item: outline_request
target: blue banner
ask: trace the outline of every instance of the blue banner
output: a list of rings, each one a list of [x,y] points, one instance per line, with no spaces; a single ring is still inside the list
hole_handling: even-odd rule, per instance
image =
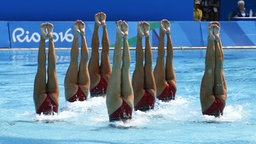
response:
[[[40,25],[44,22],[32,22],[28,21],[26,22],[11,22],[9,23],[10,31],[10,35],[11,47],[16,48],[37,48],[39,47],[40,37]],[[55,47],[62,48],[69,48],[72,46],[73,34],[74,33],[73,24],[74,22],[68,21],[70,22],[50,22],[54,25],[53,36]],[[135,46],[136,44],[137,28],[137,22],[128,22],[129,28],[129,38],[131,46]],[[115,43],[116,29],[116,23],[114,22],[107,22],[106,24],[109,37],[110,45],[113,47]],[[88,47],[91,47],[93,31],[94,29],[94,22],[90,21],[91,22],[85,22],[85,34]],[[100,45],[101,47],[102,33],[102,27],[100,27],[98,33],[99,35]],[[80,36],[79,38],[79,45],[80,43]],[[8,33],[6,35],[8,38]]]
[[[6,48],[10,47],[9,35],[8,28],[8,22],[2,21],[0,23],[0,48]]]
[[[10,31],[11,47],[17,48],[21,47],[30,48],[38,48],[40,39],[40,26],[43,22],[10,22],[9,25]],[[53,35],[55,44],[55,47],[70,47],[71,45],[70,43],[72,42],[73,38],[72,22],[53,22],[54,26],[54,31]]]
[[[9,29],[10,33],[8,34],[7,22],[0,23],[2,25],[1,30],[6,29],[2,32],[0,43],[1,47],[24,48],[38,48],[40,39],[40,26],[42,22],[28,22],[9,22]],[[208,28],[209,22],[180,21],[171,21],[171,33],[173,46],[178,47],[198,47],[207,46]],[[240,21],[230,22],[220,21],[221,27],[221,37],[223,46],[256,46],[256,22],[252,21],[246,22]],[[71,48],[72,44],[73,36],[73,23],[75,22],[69,21],[62,22],[58,21],[53,22],[54,27],[53,36],[56,48]],[[150,21],[150,32],[151,44],[154,48],[158,46],[159,34],[159,29],[160,21]],[[128,39],[130,47],[135,47],[137,42],[137,21],[131,21],[127,22],[129,26],[129,30]],[[116,38],[116,23],[113,21],[108,21],[107,24],[107,29],[109,37],[110,45],[112,47],[114,47]],[[94,21],[85,22],[86,27],[85,29],[85,33],[87,44],[89,48],[91,47],[93,31],[94,31]],[[100,45],[101,47],[102,35],[102,27],[100,27],[98,33],[99,35]],[[8,39],[8,38],[10,38],[10,43]],[[79,47],[80,45],[80,39],[79,41]]]

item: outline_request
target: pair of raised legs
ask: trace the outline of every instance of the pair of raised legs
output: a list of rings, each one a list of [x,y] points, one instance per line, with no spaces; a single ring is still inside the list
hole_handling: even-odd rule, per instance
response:
[[[154,74],[156,85],[156,97],[161,100],[163,101],[167,101],[172,100],[175,98],[176,90],[176,77],[173,64],[173,49],[171,37],[170,32],[170,24],[168,20],[164,19],[160,22],[160,31],[158,49],[158,53],[156,65],[154,70]],[[165,59],[165,41],[164,39],[166,34],[167,38],[167,45],[166,47],[167,51],[166,62]]]
[[[112,72],[111,69],[109,55],[109,47],[110,47],[107,29],[106,24],[106,14],[102,12],[100,12],[95,15],[95,17],[94,30],[92,40],[92,50],[91,57],[89,63],[89,71],[91,84],[90,88],[91,96],[101,96],[105,94],[106,94],[107,87],[110,76]],[[99,61],[99,41],[98,30],[101,25],[103,29],[102,41],[101,62],[100,64]]]
[[[65,94],[66,100],[71,102],[79,100],[82,101],[87,99],[89,92],[90,84],[90,80],[87,61],[88,63],[88,49],[85,36],[85,25],[81,20],[77,20],[74,24],[74,36],[70,55],[71,57],[70,64],[66,73],[64,84],[65,88]],[[79,49],[78,42],[78,38],[79,34],[81,37],[81,58],[79,63],[78,61]]]
[[[112,74],[108,83],[107,93],[106,100],[107,108],[109,116],[110,121],[131,119],[132,117],[132,113],[134,97],[131,81],[130,83],[130,54],[128,42],[128,25],[125,21],[119,20],[116,24],[116,41],[115,45],[113,61],[112,70]],[[123,43],[123,52],[121,48]]]
[[[156,86],[154,77],[152,69],[152,56],[150,40],[149,34],[150,26],[147,22],[143,21],[138,23],[137,41],[136,48],[136,64],[132,79],[132,84],[134,92],[134,100],[135,110],[139,110],[144,111],[155,108],[154,107],[156,92]],[[142,40],[144,36],[145,38],[145,63],[144,60],[144,55],[142,45]]]
[[[34,82],[34,91],[33,96],[35,105],[36,113],[41,114],[41,113],[46,114],[51,114],[56,113],[58,112],[59,100],[59,92],[58,81],[56,71],[56,61],[54,44],[53,39],[53,30],[54,26],[50,23],[42,23],[40,27],[41,30],[40,43],[38,54],[38,66],[37,71]],[[46,42],[47,38],[49,40],[48,59],[48,66],[46,70]]]
[[[222,115],[224,107],[226,102],[227,94],[227,90],[225,78],[224,74],[223,65],[224,56],[221,42],[220,37],[220,24],[217,22],[210,22],[208,29],[208,43],[206,51],[205,66],[205,70],[204,75],[202,79],[201,85],[200,96],[201,106],[203,114],[212,115],[217,116]]]

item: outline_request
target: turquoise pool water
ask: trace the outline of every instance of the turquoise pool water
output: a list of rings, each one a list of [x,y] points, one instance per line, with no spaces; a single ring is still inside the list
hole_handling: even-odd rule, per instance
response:
[[[202,115],[199,100],[199,92],[201,80],[204,70],[204,64],[205,50],[175,50],[174,57],[174,63],[177,80],[177,90],[176,100],[167,103],[156,101],[155,109],[146,113],[138,111],[134,111],[133,120],[125,124],[118,122],[111,125],[108,120],[105,97],[95,98],[90,98],[88,101],[71,103],[66,102],[64,96],[64,77],[69,64],[69,50],[56,50],[57,58],[57,72],[60,90],[60,101],[59,114],[52,116],[39,116],[35,114],[33,99],[33,82],[37,67],[37,50],[0,50],[0,57],[0,143],[83,143],[122,144],[167,143],[230,143],[256,143],[256,135],[255,131],[256,125],[256,108],[255,104],[256,100],[255,94],[256,82],[256,50],[248,49],[241,49],[235,50],[225,49],[225,55],[224,68],[228,89],[228,97],[226,106],[223,117],[217,118]],[[133,72],[135,64],[135,51],[131,51],[131,76]],[[157,51],[153,50],[153,67],[155,66]],[[113,55],[113,50],[110,54],[111,60]]]

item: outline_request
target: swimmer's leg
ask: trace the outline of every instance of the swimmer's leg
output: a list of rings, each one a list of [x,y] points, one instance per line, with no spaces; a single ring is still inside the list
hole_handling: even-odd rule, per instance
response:
[[[164,39],[165,33],[161,26],[160,28],[159,40],[158,47],[158,53],[156,65],[154,70],[154,74],[156,85],[156,89],[157,91],[156,96],[159,96],[165,88],[166,86],[165,70],[164,63],[164,57],[165,53],[164,44]]]
[[[219,27],[215,27],[213,28],[218,30],[215,30],[216,39],[218,39],[215,42],[216,49],[215,62],[216,63],[215,70],[215,75],[214,92],[215,96],[218,97],[225,105],[227,95],[227,91],[225,78],[224,73],[223,65],[224,55],[220,38],[219,31],[220,28]]]
[[[74,35],[71,49],[70,56],[70,63],[68,69],[66,73],[64,84],[65,88],[65,96],[66,100],[67,100],[72,97],[77,92],[78,88],[78,53],[79,55],[78,46],[78,35],[80,31],[79,28],[79,23],[77,20],[74,24]]]
[[[171,84],[175,89],[176,87],[176,77],[173,64],[173,49],[171,37],[170,33],[167,33],[167,51],[166,66],[166,79],[169,84]]]
[[[122,31],[126,33],[123,38],[123,63],[122,67],[121,82],[121,95],[124,101],[132,108],[133,108],[134,97],[132,85],[130,81],[130,54],[128,40],[128,24],[125,22],[123,22],[122,25]]]
[[[100,79],[100,75],[99,60],[99,42],[98,31],[100,24],[99,25],[98,20],[100,16],[99,14],[96,14],[95,17],[94,29],[92,39],[92,47],[91,51],[92,51],[90,60],[89,61],[89,66],[88,66],[90,78],[90,89],[92,89],[99,83]]]
[[[117,29],[116,36],[116,41],[115,45],[113,61],[112,70],[112,74],[108,83],[106,102],[109,116],[111,114],[115,111],[121,106],[123,101],[121,97],[121,62],[122,64],[121,49],[122,42],[121,27],[122,22],[123,21],[119,20],[116,25],[116,31]]]
[[[156,95],[156,85],[154,76],[152,68],[152,55],[150,39],[149,34],[150,27],[149,23],[145,22],[144,22],[145,38],[146,36],[145,41],[145,65],[144,70],[145,74],[144,78],[145,84],[145,88],[151,95],[155,97]]]
[[[143,58],[142,40],[142,38],[143,34],[140,34],[141,30],[143,26],[143,23],[139,21],[138,26],[137,40],[136,47],[136,63],[135,68],[133,73],[132,82],[133,89],[134,93],[134,104],[136,105],[140,100],[143,96],[145,92],[144,87],[144,75]]]
[[[44,36],[42,32],[41,34],[40,39],[40,44],[38,52],[38,66],[37,71],[34,82],[34,91],[33,95],[35,106],[36,111],[41,105],[47,96],[46,89],[46,59],[45,42],[45,34]],[[43,25],[41,25],[41,31],[45,29],[45,26]]]
[[[213,91],[214,84],[215,66],[215,47],[214,40],[210,35],[212,32],[212,27],[210,23],[209,25],[209,30],[208,28],[209,33],[208,38],[208,43],[206,51],[205,66],[205,70],[204,75],[202,79],[201,86],[200,95],[201,107],[203,112],[211,106],[215,99]]]
[[[54,101],[57,106],[59,105],[59,93],[58,80],[56,70],[56,58],[54,44],[52,33],[53,29],[53,25],[52,24],[48,24],[49,39],[49,43],[48,60],[48,75],[47,90],[49,97]]]
[[[101,63],[100,70],[101,74],[108,83],[110,76],[112,72],[110,64],[109,53],[109,48],[110,46],[108,34],[106,24],[105,22],[106,16],[104,13],[101,13],[101,19],[103,16],[104,20],[102,22],[103,31],[102,42],[102,48]]]
[[[88,96],[89,92],[90,84],[90,80],[88,66],[87,61],[88,63],[88,48],[85,35],[85,24],[81,21],[80,20],[79,26],[81,38],[81,56],[78,75],[78,80],[79,86],[86,96]]]

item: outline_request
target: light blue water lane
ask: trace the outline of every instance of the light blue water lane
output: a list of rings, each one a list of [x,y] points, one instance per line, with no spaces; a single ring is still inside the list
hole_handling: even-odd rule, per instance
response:
[[[71,103],[66,102],[64,96],[64,79],[69,63],[70,57],[69,50],[56,50],[57,60],[57,72],[60,90],[60,101],[59,114],[52,116],[42,116],[36,115],[33,100],[33,87],[34,79],[37,68],[37,50],[1,50],[0,53],[0,122],[0,143],[79,143],[128,144],[132,143],[136,144],[151,143],[216,143],[256,143],[256,135],[255,131],[256,125],[256,109],[255,105],[256,99],[255,95],[256,81],[256,50],[250,49],[236,49],[238,50],[224,49],[225,57],[224,68],[228,89],[228,97],[223,117],[217,118],[202,115],[199,98],[200,86],[204,70],[204,66],[205,50],[174,50],[174,65],[177,78],[177,92],[175,100],[167,103],[156,100],[155,109],[147,112],[134,111],[132,120],[125,124],[121,122],[109,123],[105,97],[91,98],[88,101]],[[131,50],[131,77],[135,66],[135,51]],[[153,49],[153,69],[156,63],[157,51]],[[110,51],[111,64],[114,51]]]

